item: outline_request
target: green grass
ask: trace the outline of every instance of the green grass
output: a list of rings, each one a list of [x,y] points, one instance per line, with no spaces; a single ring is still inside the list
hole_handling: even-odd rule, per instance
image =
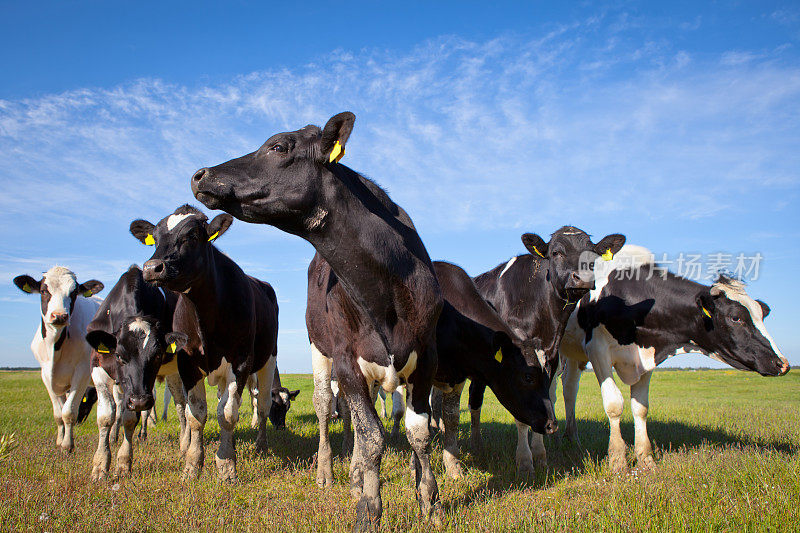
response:
[[[462,398],[461,449],[467,477],[459,482],[445,480],[438,437],[434,441],[433,461],[449,531],[800,531],[800,372],[794,371],[781,378],[770,379],[734,371],[697,372],[658,372],[652,380],[649,425],[660,470],[613,477],[606,465],[607,425],[594,375],[584,372],[577,413],[583,450],[547,439],[550,469],[528,479],[516,476],[514,462],[516,431],[511,417],[488,391],[483,416],[484,456],[469,454],[467,395]],[[295,531],[336,531],[352,529],[354,511],[347,485],[347,461],[338,459],[334,463],[335,486],[323,491],[316,487],[313,460],[317,445],[317,422],[311,405],[312,379],[304,375],[282,375],[284,386],[303,390],[287,418],[288,432],[269,431],[270,452],[263,458],[254,452],[255,432],[248,427],[250,411],[245,400],[237,436],[239,485],[217,485],[213,457],[218,438],[215,391],[209,389],[210,419],[206,427],[207,448],[204,471],[198,482],[179,482],[177,423],[172,406],[169,421],[151,429],[149,442],[135,444],[133,477],[94,484],[89,479],[97,432],[93,416],[77,429],[76,453],[64,458],[56,448],[51,406],[38,372],[0,372],[0,434],[15,434],[18,445],[0,465],[0,531]],[[389,531],[427,531],[429,527],[419,521],[408,469],[410,449],[404,438],[388,445],[382,462],[383,529]],[[627,404],[622,436],[632,445],[633,429]],[[331,426],[334,452],[341,450],[341,423]],[[559,402],[560,419],[563,423],[563,402]]]

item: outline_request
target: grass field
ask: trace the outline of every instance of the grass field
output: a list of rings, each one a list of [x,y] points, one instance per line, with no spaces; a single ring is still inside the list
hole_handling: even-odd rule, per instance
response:
[[[800,371],[794,370],[784,377],[769,379],[737,371],[659,372],[652,379],[649,427],[660,469],[655,472],[632,472],[627,477],[611,477],[606,463],[607,427],[594,374],[584,373],[576,412],[584,451],[547,439],[550,469],[527,479],[516,476],[514,464],[516,431],[512,419],[488,392],[483,416],[484,456],[469,454],[466,393],[462,399],[461,448],[467,477],[459,482],[445,480],[439,438],[434,439],[433,460],[449,531],[800,531]],[[49,400],[37,372],[1,372],[0,377],[0,433],[15,433],[19,445],[0,466],[0,531],[308,531],[349,531],[354,519],[354,506],[349,499],[346,460],[334,461],[335,486],[324,491],[316,487],[313,459],[317,446],[317,422],[311,405],[312,381],[309,375],[282,375],[283,385],[303,390],[287,418],[288,432],[269,431],[270,453],[264,457],[254,454],[255,432],[248,427],[250,410],[244,406],[237,435],[239,485],[218,486],[213,459],[219,429],[210,407],[205,467],[200,480],[183,484],[179,479],[177,423],[172,406],[170,420],[151,430],[148,442],[135,445],[133,477],[94,484],[89,481],[91,458],[98,442],[94,414],[77,430],[76,453],[66,458],[57,450]],[[408,469],[410,448],[404,438],[388,445],[382,464],[383,529],[389,531],[424,531],[430,528],[419,521]],[[622,433],[631,445],[634,429],[627,404]],[[334,453],[341,448],[341,423],[332,425]],[[210,406],[216,406],[216,395],[209,390]],[[563,423],[563,402],[559,402],[560,419]]]

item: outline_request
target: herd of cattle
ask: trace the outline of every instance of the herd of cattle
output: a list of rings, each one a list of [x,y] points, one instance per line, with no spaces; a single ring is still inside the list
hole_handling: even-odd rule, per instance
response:
[[[385,431],[374,406],[377,392],[396,393],[394,433],[404,415],[421,515],[435,522],[441,519],[441,506],[429,456],[432,424],[442,429],[446,476],[461,477],[457,443],[460,395],[468,378],[473,445],[480,446],[480,410],[486,385],[518,422],[517,468],[527,472],[547,461],[542,436],[556,431],[554,378],[562,371],[567,437],[577,440],[575,405],[581,371],[591,362],[610,424],[609,461],[614,472],[626,471],[625,444],[619,431],[624,399],[612,376],[612,367],[630,388],[638,466],[655,466],[646,427],[649,381],[654,368],[671,355],[697,351],[737,368],[771,376],[786,374],[790,366],[763,325],[770,308],[749,296],[740,282],[723,276],[710,287],[679,277],[655,265],[646,249],[625,244],[625,236],[613,233],[594,243],[586,232],[568,225],[556,231],[547,242],[535,233],[521,236],[527,252],[473,278],[455,264],[431,261],[410,217],[374,182],[339,163],[356,117],[347,111],[331,118],[323,129],[313,126],[274,135],[253,153],[195,173],[190,182],[195,197],[209,208],[227,211],[210,220],[197,208],[185,204],[155,224],[139,219],[130,224],[131,235],[155,250],[142,267],[130,266],[103,300],[95,296],[104,286],[96,279],[79,284],[74,273],[64,267],[51,267],[40,280],[23,274],[13,280],[22,291],[41,295],[41,321],[31,345],[52,403],[58,430],[57,443],[67,453],[73,449],[73,428],[82,398],[91,382],[96,390],[99,437],[91,473],[93,481],[109,476],[113,426],[124,428],[115,466],[118,476],[131,473],[133,432],[143,412],[154,408],[154,382],[164,379],[177,407],[184,478],[197,478],[204,464],[203,429],[207,419],[206,384],[218,387],[220,440],[215,460],[220,480],[237,480],[234,434],[245,387],[252,396],[258,450],[267,448],[266,418],[280,426],[296,393],[276,385],[278,305],[272,286],[248,275],[212,243],[229,229],[234,217],[251,223],[268,224],[309,241],[317,250],[308,270],[307,328],[311,345],[314,385],[313,404],[320,424],[316,482],[323,488],[333,482],[328,423],[339,412],[345,420],[346,448],[352,447],[350,466],[351,492],[356,501],[356,528],[369,529],[379,522],[382,511],[379,474]],[[588,253],[593,259],[588,277],[580,268]]]

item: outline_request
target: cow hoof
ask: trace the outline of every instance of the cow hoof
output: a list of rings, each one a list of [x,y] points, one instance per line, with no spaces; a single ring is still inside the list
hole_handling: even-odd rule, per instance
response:
[[[460,464],[456,464],[446,469],[446,476],[452,480],[460,480],[464,478],[464,473],[462,468]]]
[[[72,447],[64,448],[66,447],[61,447],[60,449],[62,456],[66,457],[70,455],[73,452],[74,448]]]
[[[215,460],[220,482],[224,482],[233,484],[238,482],[235,466],[235,461],[231,459],[221,459],[215,455]]]
[[[92,468],[91,479],[92,482],[99,482],[103,480],[108,476],[108,472],[98,467]]]
[[[327,474],[323,475],[318,475],[316,479],[317,486],[322,489],[324,489],[333,485],[333,479],[331,474],[330,478]]]
[[[517,463],[517,473],[520,475],[531,475],[535,473],[535,469],[532,461],[528,460],[524,460]]]
[[[427,520],[437,529],[442,528],[444,524],[444,515],[440,502],[435,503]]]
[[[189,481],[198,479],[200,475],[200,469],[196,466],[187,464],[184,468],[181,477],[181,481]]]
[[[535,456],[533,462],[534,466],[536,469],[545,470],[547,469],[547,460],[546,456]]]
[[[628,467],[626,461],[624,457],[620,458],[609,458],[609,464],[612,474],[619,476],[620,475],[626,475],[628,472]]]
[[[116,477],[121,478],[130,476],[131,472],[131,467],[123,464],[124,465],[118,465],[115,473]]]
[[[637,459],[637,465],[641,470],[646,471],[653,471],[658,470],[657,465],[652,455],[648,455]]]

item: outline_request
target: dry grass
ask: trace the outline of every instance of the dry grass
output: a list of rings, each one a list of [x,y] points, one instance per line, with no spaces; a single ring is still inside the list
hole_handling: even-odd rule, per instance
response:
[[[480,458],[468,453],[468,410],[462,409],[462,448],[467,477],[458,483],[444,479],[440,444],[436,439],[433,458],[447,520],[445,528],[451,531],[800,531],[800,423],[800,371],[775,380],[732,371],[698,372],[659,372],[652,381],[650,428],[660,468],[656,473],[633,472],[625,478],[611,477],[606,466],[607,426],[594,376],[586,373],[578,404],[579,428],[585,450],[548,441],[551,468],[531,478],[517,478],[513,462],[516,432],[509,415],[488,392],[483,425],[486,454]],[[283,375],[284,386],[303,390],[286,419],[290,432],[269,431],[270,452],[265,458],[254,455],[255,432],[249,429],[249,410],[245,407],[237,434],[240,485],[217,485],[212,455],[218,440],[218,425],[213,418],[208,421],[206,465],[200,480],[185,484],[178,481],[177,424],[174,416],[151,431],[149,442],[136,445],[132,478],[93,484],[88,480],[97,431],[92,418],[78,429],[75,454],[63,458],[57,448],[49,401],[37,372],[0,372],[0,434],[14,433],[19,445],[0,466],[0,531],[193,531],[197,530],[270,531],[338,531],[351,529],[355,510],[349,499],[346,460],[334,462],[335,486],[324,491],[317,488],[312,464],[317,442],[317,425],[311,404],[312,378],[302,375]],[[384,530],[392,531],[429,530],[418,520],[408,469],[409,446],[404,440],[388,445],[383,461]],[[629,414],[623,423],[623,434],[630,445],[634,432]],[[341,424],[333,424],[333,450],[341,448]],[[216,405],[215,395],[209,391],[210,405]]]

